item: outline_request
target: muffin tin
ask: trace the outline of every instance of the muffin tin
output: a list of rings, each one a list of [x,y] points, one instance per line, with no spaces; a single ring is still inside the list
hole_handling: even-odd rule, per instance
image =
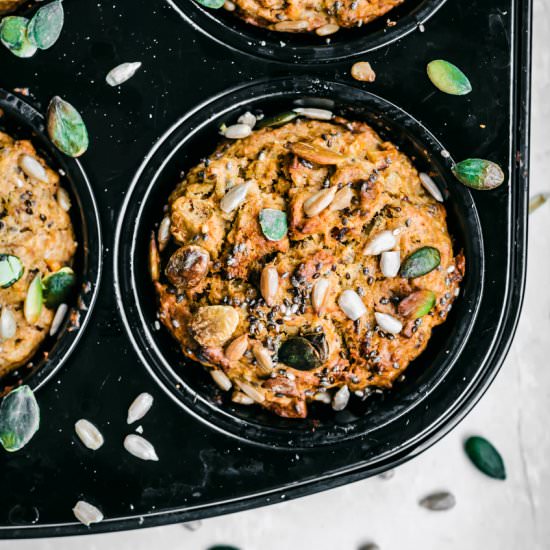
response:
[[[511,341],[521,305],[525,265],[530,46],[530,4],[511,0],[473,0],[465,10],[459,2],[410,2],[410,6],[441,7],[424,26],[395,42],[399,32],[413,30],[407,14],[376,40],[370,33],[360,47],[342,31],[334,45],[313,45],[323,51],[308,59],[304,52],[311,37],[297,37],[287,50],[266,52],[256,37],[244,55],[228,35],[217,34],[218,43],[196,31],[168,4],[138,0],[130,5],[66,4],[67,23],[58,45],[30,60],[18,60],[2,50],[3,88],[32,87],[25,102],[6,94],[10,102],[29,103],[42,112],[51,96],[60,94],[82,111],[93,141],[82,161],[96,197],[104,240],[105,271],[89,324],[78,332],[79,343],[54,380],[36,392],[42,411],[42,427],[29,445],[16,454],[3,454],[2,479],[5,497],[0,503],[0,530],[3,537],[48,536],[125,529],[194,519],[262,505],[318,491],[378,473],[418,454],[454,427],[480,397],[497,372]],[[202,370],[186,363],[166,332],[153,330],[154,296],[146,276],[146,242],[139,242],[159,219],[162,206],[180,171],[215,148],[217,122],[232,119],[249,105],[273,112],[299,101],[307,104],[334,101],[333,108],[367,120],[414,157],[418,166],[433,169],[447,194],[451,231],[466,252],[468,271],[463,293],[447,323],[437,329],[428,349],[407,372],[406,382],[385,398],[342,414],[320,414],[313,431],[309,420],[299,425],[218,402]],[[475,155],[498,161],[509,176],[507,184],[489,193],[471,193],[452,178],[443,147],[457,160]],[[141,390],[153,394],[156,403],[141,423],[161,459],[157,464],[139,461],[124,451],[121,440],[132,431],[126,424],[127,406]],[[461,66],[473,82],[474,93],[461,99],[437,92],[424,75],[428,60],[445,58]],[[82,247],[98,279],[101,265],[100,236],[92,197],[82,201],[82,226],[96,229],[95,245]],[[81,446],[72,427],[78,418],[88,418],[102,430],[107,443],[94,453]],[[368,50],[361,58],[370,61],[379,76],[373,84],[357,84],[349,75],[352,60],[327,61]],[[89,530],[75,522],[71,509],[80,497],[102,508],[106,519]],[[110,89],[103,80],[108,70],[123,61],[143,61],[143,68],[121,88]],[[10,111],[7,118],[25,121],[40,149],[51,155],[41,127],[31,127],[37,111],[27,106],[20,120]],[[87,187],[75,172],[80,163],[56,157],[71,182],[75,204]],[[179,10],[199,25],[192,0],[179,0]],[[227,14],[203,14],[205,18],[223,17],[223,28],[242,23],[226,20]],[[28,380],[38,386],[47,366]]]

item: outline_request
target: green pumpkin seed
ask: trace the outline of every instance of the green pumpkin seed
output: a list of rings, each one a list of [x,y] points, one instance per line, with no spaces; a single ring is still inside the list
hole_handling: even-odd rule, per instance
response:
[[[268,117],[261,120],[257,122],[256,128],[260,129],[267,127],[276,127],[281,126],[289,122],[298,117],[298,113],[292,111],[288,111],[276,115],[272,117]]]
[[[291,337],[284,342],[279,349],[278,356],[279,361],[291,367],[305,371],[319,367],[322,363],[317,349],[310,341],[303,337]]]
[[[472,462],[480,471],[493,478],[502,480],[506,479],[505,465],[501,456],[494,446],[484,438],[479,436],[474,436],[467,439],[464,445],[465,451]]]
[[[434,60],[427,64],[427,74],[432,83],[440,90],[445,93],[453,95],[466,95],[472,91],[471,83],[464,73],[456,66],[444,60]]]
[[[43,292],[44,302],[47,307],[51,309],[55,309],[62,303],[66,302],[69,295],[75,283],[76,278],[73,270],[69,267],[63,267],[58,271],[47,276],[43,281]]]
[[[198,3],[208,8],[217,9],[221,8],[224,4],[226,0],[196,0]]]
[[[40,420],[40,410],[32,390],[28,386],[24,385],[12,391],[4,397],[0,405],[0,442],[6,451],[12,452],[17,451],[27,444],[39,428]]]
[[[433,247],[427,246],[419,249],[409,255],[401,265],[400,273],[401,277],[408,278],[414,278],[422,276],[432,271],[440,265],[440,254],[439,250]]]
[[[436,294],[430,290],[421,290],[414,292],[399,302],[398,311],[399,315],[415,319],[419,318],[429,313],[435,304],[436,300]]]
[[[315,348],[319,357],[320,361],[323,362],[327,360],[329,352],[328,343],[325,334],[322,332],[311,332],[303,335]]]
[[[23,274],[24,270],[24,267],[20,260],[17,256],[8,254],[0,254],[0,288],[8,288],[19,280]]]
[[[271,241],[278,241],[282,239],[286,236],[288,230],[287,217],[286,213],[284,211],[268,208],[261,210],[259,216],[259,220],[262,231],[266,238]]]
[[[77,157],[83,154],[87,150],[89,143],[88,133],[84,122],[81,116],[73,106],[59,97],[55,96],[51,101],[48,108],[47,121],[47,127],[49,136],[51,140],[58,149],[67,155],[73,157]]]
[[[57,0],[41,7],[34,15],[29,23],[27,31],[29,41],[38,48],[44,50],[53,46],[59,37],[64,23],[64,12],[61,0]]]
[[[2,19],[0,26],[0,40],[4,45],[8,49],[15,55],[22,58],[26,58],[30,57],[36,53],[37,49],[29,40],[27,33],[27,28],[29,22],[27,18],[14,16],[9,16]]]
[[[28,323],[33,324],[37,322],[40,316],[43,304],[43,294],[41,278],[40,274],[37,274],[31,283],[27,291],[24,306],[24,316]]]
[[[541,193],[532,197],[529,202],[529,215],[535,211],[547,202],[550,197],[550,193]]]
[[[474,159],[467,159],[456,164],[452,167],[452,171],[456,178],[462,183],[467,186],[477,190],[488,190],[493,189],[501,185],[505,179],[504,173],[500,166],[494,162],[483,159],[472,158]]]

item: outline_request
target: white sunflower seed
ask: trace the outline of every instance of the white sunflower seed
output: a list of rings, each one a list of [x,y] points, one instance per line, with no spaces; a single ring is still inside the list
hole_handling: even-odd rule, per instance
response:
[[[332,399],[332,408],[336,411],[340,411],[344,409],[347,405],[349,401],[350,396],[350,392],[348,386],[344,385],[335,393]]]
[[[74,427],[77,435],[81,441],[88,449],[95,450],[99,449],[104,444],[104,439],[101,433],[94,424],[85,419],[81,419],[76,422]]]
[[[270,352],[264,347],[260,344],[256,343],[253,347],[253,353],[259,367],[263,374],[270,374],[273,369],[273,360]]]
[[[378,255],[385,251],[388,251],[395,247],[396,243],[395,237],[391,231],[386,230],[379,233],[372,239],[368,242],[363,252],[364,255]]]
[[[357,320],[367,312],[366,308],[360,296],[354,291],[349,289],[342,292],[338,299],[338,304],[345,314],[353,321]]]
[[[456,502],[454,495],[448,492],[438,492],[426,496],[419,501],[419,505],[429,510],[434,511],[445,511],[451,509],[455,506]]]
[[[228,11],[231,12],[235,11],[236,7],[235,3],[230,0],[225,0],[224,5],[223,3],[223,8]]]
[[[280,32],[296,32],[301,31],[306,29],[310,26],[307,21],[300,20],[296,21],[281,21],[273,25],[274,29]]]
[[[152,444],[144,438],[135,434],[129,434],[124,440],[124,448],[132,455],[140,459],[148,461],[158,461],[159,459]]]
[[[89,503],[85,501],[80,500],[76,504],[72,511],[77,520],[87,526],[93,523],[97,523],[102,521],[104,517],[101,511],[96,507]]]
[[[39,161],[35,158],[26,154],[19,157],[19,165],[25,174],[30,177],[38,180],[44,183],[48,183],[49,179],[47,173],[45,169]]]
[[[318,313],[321,311],[327,297],[330,284],[327,279],[318,279],[314,285],[312,291],[311,297],[312,302],[312,306],[315,312]]]
[[[170,231],[171,221],[169,216],[167,214],[162,220],[159,226],[157,237],[159,251],[163,251],[167,244],[170,238]]]
[[[331,120],[333,116],[332,112],[328,110],[316,108],[307,108],[300,107],[292,109],[293,111],[307,118],[321,120]]]
[[[317,28],[315,31],[318,36],[327,36],[335,33],[340,29],[339,25],[335,24],[331,24],[329,23]]]
[[[16,321],[12,311],[6,306],[4,306],[0,315],[0,340],[7,340],[11,338],[15,335],[17,327]]]
[[[132,78],[137,71],[143,64],[140,62],[126,62],[117,66],[110,70],[106,77],[106,82],[111,86],[118,86]]]
[[[329,188],[320,190],[312,195],[304,202],[303,209],[307,217],[312,217],[318,215],[330,205],[334,198],[337,190],[336,186]]]
[[[381,254],[380,261],[380,266],[382,273],[385,277],[394,277],[398,274],[400,266],[400,251],[386,251]]]
[[[262,271],[260,281],[260,288],[262,296],[269,307],[274,306],[279,284],[279,278],[277,269],[272,266],[265,266]]]
[[[225,349],[225,354],[226,358],[230,361],[236,361],[240,360],[246,351],[248,347],[248,335],[244,334],[234,339]]]
[[[242,391],[253,400],[258,403],[262,403],[265,399],[264,395],[254,387],[246,382],[241,381],[237,381],[237,384]]]
[[[248,126],[252,129],[253,129],[257,121],[256,116],[251,113],[252,112],[247,112],[245,113],[239,117],[237,122],[240,124],[244,124]]]
[[[396,334],[400,333],[403,327],[402,323],[397,319],[388,314],[383,313],[379,312],[375,312],[375,318],[378,325],[384,332],[387,332],[392,334]]]
[[[196,521],[191,521],[183,523],[182,525],[188,530],[192,532],[197,531],[202,525],[202,521],[200,520],[194,520]],[[227,0],[226,0],[226,4],[227,2]]]
[[[62,303],[57,308],[50,328],[49,335],[54,336],[58,331],[63,321],[68,310],[68,304]]]
[[[314,400],[320,402],[327,404],[330,404],[332,400],[330,394],[327,392],[317,392],[313,397]]]
[[[252,132],[252,128],[248,124],[238,123],[225,128],[222,132],[225,138],[232,139],[241,139],[250,136]]]
[[[237,208],[243,203],[247,195],[250,184],[248,182],[246,183],[236,185],[227,191],[223,197],[220,202],[220,207],[224,212],[229,213]]]
[[[57,192],[57,201],[59,205],[65,212],[69,211],[71,207],[71,203],[69,193],[63,188],[59,188]]]
[[[245,394],[241,392],[234,392],[232,399],[233,402],[243,405],[251,405],[255,402],[252,398]]]
[[[219,370],[210,370],[210,374],[215,383],[224,391],[228,391],[232,386],[231,380],[229,378],[223,371]]]
[[[445,201],[442,194],[437,186],[433,180],[428,174],[421,172],[419,174],[419,178],[423,186],[432,196],[436,201],[441,202]]]
[[[153,396],[148,393],[144,392],[136,397],[130,406],[128,410],[127,419],[127,424],[131,424],[136,421],[141,419],[145,416],[152,406],[154,400]]]
[[[351,205],[351,201],[353,197],[353,193],[350,186],[345,186],[336,193],[333,201],[330,206],[330,211],[338,211],[347,208]]]

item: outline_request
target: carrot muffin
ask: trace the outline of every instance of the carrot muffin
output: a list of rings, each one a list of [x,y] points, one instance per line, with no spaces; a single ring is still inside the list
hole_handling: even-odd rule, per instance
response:
[[[331,404],[336,411],[345,408],[352,394],[363,399],[374,390],[390,388],[408,366],[425,349],[434,327],[444,322],[457,294],[464,272],[464,257],[454,252],[440,195],[429,176],[418,173],[410,160],[391,143],[383,140],[365,123],[348,121],[318,109],[296,109],[301,115],[318,116],[327,120],[306,119],[294,112],[260,122],[264,128],[252,130],[254,115],[241,116],[242,123],[223,129],[226,137],[215,152],[191,169],[169,198],[167,213],[150,242],[151,271],[160,302],[159,318],[181,345],[184,355],[204,365],[222,390],[231,391],[234,403],[256,403],[284,417],[305,418],[309,403],[316,401]]]

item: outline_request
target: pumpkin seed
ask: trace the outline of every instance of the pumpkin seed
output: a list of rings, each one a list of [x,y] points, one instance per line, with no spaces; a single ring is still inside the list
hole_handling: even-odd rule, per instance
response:
[[[128,410],[127,419],[127,424],[131,424],[143,418],[148,412],[151,408],[153,404],[154,400],[153,396],[146,392],[142,392],[134,400],[130,406]]]
[[[379,233],[370,240],[367,244],[363,252],[364,255],[378,255],[383,252],[388,251],[395,247],[397,243],[396,239],[392,231],[386,230]]]
[[[76,504],[72,510],[75,517],[79,521],[88,527],[92,524],[100,522],[104,519],[102,512],[96,507],[83,500],[79,500]]]
[[[62,152],[69,156],[74,157],[80,156],[87,150],[89,143],[89,138],[85,124],[81,116],[73,106],[56,95],[51,101],[48,108],[47,117],[47,127],[49,136],[54,145]]]
[[[47,183],[49,182],[49,178],[45,169],[39,161],[35,158],[29,155],[24,154],[20,157],[18,161],[19,166],[28,177],[34,178],[42,182]]]
[[[380,259],[380,267],[382,274],[386,277],[395,277],[399,273],[400,265],[400,251],[388,251],[382,252]]]
[[[0,341],[7,340],[11,338],[15,335],[17,327],[16,321],[13,312],[5,305],[4,305],[0,314]]]
[[[398,311],[399,315],[416,319],[428,314],[435,304],[436,300],[436,294],[430,290],[420,290],[414,292],[399,302]]]
[[[24,272],[24,267],[19,257],[9,254],[0,254],[0,288],[8,288],[17,282],[22,276]]]
[[[464,73],[456,66],[444,60],[434,60],[427,64],[427,74],[432,83],[440,90],[445,93],[453,95],[466,95],[472,91],[471,83]]]
[[[426,496],[419,501],[419,505],[429,510],[434,511],[446,511],[453,508],[455,506],[456,502],[454,495],[448,492],[437,492]]]
[[[480,471],[493,478],[502,480],[506,479],[505,465],[501,456],[494,446],[490,442],[484,438],[479,436],[472,436],[466,440],[464,447],[467,454],[471,461]]]
[[[27,34],[31,43],[38,48],[44,50],[53,46],[60,36],[64,22],[64,12],[61,0],[57,0],[45,5],[38,9],[28,24]]]
[[[142,65],[142,62],[125,62],[115,67],[108,72],[106,76],[106,80],[107,84],[113,87],[119,86],[127,81],[132,78]]]
[[[217,9],[221,8],[224,4],[226,0],[196,0],[198,3],[208,8]]]
[[[68,310],[67,304],[61,303],[58,307],[55,314],[50,328],[49,335],[54,336],[59,329],[63,321]]]
[[[338,304],[345,314],[349,318],[353,321],[355,321],[364,315],[367,311],[365,306],[360,296],[353,290],[348,289],[341,293],[338,299]]]
[[[24,304],[24,314],[26,321],[30,324],[36,323],[39,319],[43,304],[43,294],[41,278],[40,274],[37,274],[32,281],[28,288]]]
[[[291,111],[280,113],[274,116],[265,118],[258,122],[256,127],[259,128],[272,127],[276,127],[281,126],[293,120],[298,117],[298,113]]]
[[[75,283],[76,279],[74,272],[70,267],[64,267],[57,271],[47,276],[43,281],[43,296],[46,307],[53,309],[57,308],[61,303],[66,302]]]
[[[158,461],[159,459],[153,446],[147,439],[135,434],[128,434],[124,440],[124,448],[132,455],[142,460],[149,461]]]
[[[529,215],[535,211],[547,202],[550,197],[550,193],[541,193],[532,197],[529,202]]]
[[[401,277],[408,278],[414,278],[422,276],[432,271],[440,265],[440,253],[438,249],[430,246],[426,246],[418,249],[407,257],[401,266],[400,273]]]
[[[90,450],[98,450],[104,443],[104,439],[101,433],[94,424],[85,419],[80,419],[75,424],[75,432],[83,444]]]
[[[337,187],[333,185],[333,187],[321,190],[313,194],[304,202],[303,206],[304,212],[307,217],[312,217],[318,215],[330,205],[337,191]]]
[[[467,159],[456,164],[452,167],[452,171],[455,176],[460,182],[469,187],[478,190],[490,190],[499,186],[504,182],[505,178],[504,172],[499,165],[491,161],[483,159],[474,158],[472,159]]]
[[[230,213],[241,205],[245,201],[250,185],[250,181],[245,183],[236,185],[228,190],[223,197],[220,202],[220,209],[226,213]]]
[[[39,407],[33,392],[28,385],[23,385],[12,391],[4,397],[0,405],[0,442],[7,452],[14,452],[22,448],[28,443],[39,428],[40,420],[40,412]]]
[[[259,215],[259,222],[263,233],[266,238],[271,241],[278,241],[282,239],[287,235],[288,229],[287,217],[286,212],[279,210],[268,208],[262,209]]]
[[[244,334],[234,339],[225,349],[225,354],[226,358],[230,361],[236,361],[240,360],[248,348],[248,335]]]
[[[419,174],[419,178],[423,187],[429,192],[436,201],[440,202],[444,201],[443,197],[439,189],[433,180],[428,174],[421,172]]]
[[[328,110],[316,108],[303,108],[299,107],[292,110],[299,115],[303,116],[307,118],[321,120],[331,120],[333,117],[333,113]]]
[[[375,312],[374,315],[377,323],[380,328],[385,332],[393,334],[399,334],[403,327],[402,323],[397,319],[388,314],[379,312]]]
[[[284,341],[279,349],[278,355],[279,361],[291,367],[305,371],[313,369],[318,367],[323,363],[318,348],[312,342],[304,337],[297,336],[291,337]]]
[[[221,370],[217,369],[209,371],[211,376],[214,381],[218,386],[218,387],[224,391],[228,391],[232,387],[232,383],[228,376]]]
[[[332,401],[332,409],[336,411],[340,411],[344,409],[347,405],[349,401],[350,396],[350,392],[348,387],[344,384],[334,395]]]
[[[27,58],[32,56],[36,53],[37,49],[29,40],[27,35],[28,19],[23,17],[13,16],[9,16],[3,18],[0,24],[0,40],[8,50],[15,55],[22,58]]]
[[[319,313],[322,309],[326,299],[330,285],[329,281],[326,279],[318,279],[314,285],[311,294],[312,306],[315,312]]]

